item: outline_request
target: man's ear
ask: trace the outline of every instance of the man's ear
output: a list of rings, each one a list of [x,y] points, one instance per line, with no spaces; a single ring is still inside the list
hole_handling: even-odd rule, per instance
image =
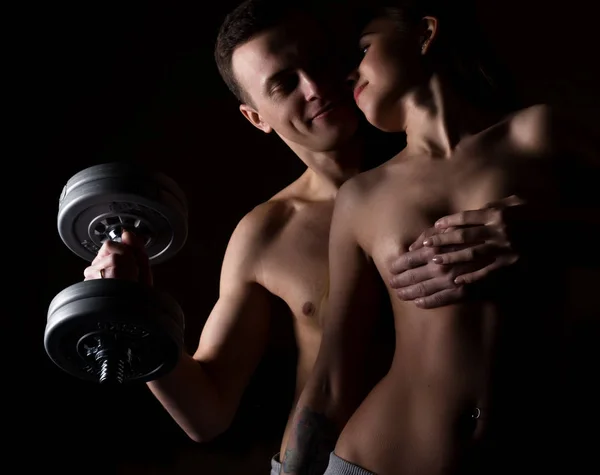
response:
[[[260,130],[266,133],[272,133],[272,127],[264,121],[260,114],[251,106],[247,104],[240,104],[240,111],[245,118],[253,125]]]

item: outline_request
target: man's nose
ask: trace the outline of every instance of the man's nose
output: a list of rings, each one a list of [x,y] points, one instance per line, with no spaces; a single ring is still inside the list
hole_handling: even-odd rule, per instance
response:
[[[312,76],[305,74],[302,79],[302,84],[306,102],[326,98],[330,92],[331,88],[330,82],[325,79],[321,78],[316,78]]]

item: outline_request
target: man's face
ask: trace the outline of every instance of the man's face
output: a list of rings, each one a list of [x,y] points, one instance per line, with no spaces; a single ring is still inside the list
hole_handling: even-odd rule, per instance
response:
[[[334,150],[346,143],[356,132],[358,125],[358,112],[352,100],[352,91],[345,81],[345,75],[335,51],[330,51],[330,44],[314,19],[298,16],[282,25],[262,33],[236,49],[232,59],[233,72],[248,98],[247,104],[241,106],[242,113],[258,128],[266,132],[275,131],[292,149],[296,149],[295,145],[314,152]]]

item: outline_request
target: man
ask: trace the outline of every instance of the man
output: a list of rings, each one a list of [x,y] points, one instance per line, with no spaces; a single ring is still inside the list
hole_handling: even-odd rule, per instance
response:
[[[372,124],[383,130],[406,130],[409,145],[391,161],[347,181],[338,192],[332,224],[330,250],[330,290],[320,351],[313,372],[298,403],[292,433],[284,452],[282,474],[446,474],[541,473],[557,467],[576,473],[596,456],[584,434],[586,426],[596,427],[599,414],[589,393],[594,377],[579,368],[597,368],[598,362],[576,357],[585,329],[596,332],[588,339],[597,343],[600,309],[589,283],[600,281],[596,257],[573,259],[568,251],[557,256],[557,244],[566,237],[566,225],[579,221],[583,229],[598,231],[598,201],[591,176],[598,180],[598,164],[586,146],[580,128],[558,117],[548,106],[532,106],[503,116],[474,100],[447,58],[453,25],[434,11],[395,7],[380,10],[365,28],[359,44],[365,55],[354,77],[356,102]],[[550,243],[543,232],[525,237],[539,247],[489,286],[482,286],[473,297],[464,302],[432,309],[412,303],[413,298],[430,294],[431,288],[409,285],[423,280],[417,272],[408,277],[397,272],[413,267],[396,254],[412,252],[413,261],[425,256],[424,273],[435,268],[448,284],[457,277],[445,264],[468,261],[482,248],[506,240],[507,229],[493,221],[504,213],[502,206],[484,206],[509,196],[507,211],[526,212],[529,225],[555,234]],[[385,284],[394,313],[396,347],[390,371],[364,399],[361,380],[368,366],[364,357],[380,302],[379,284]],[[467,242],[478,243],[466,253],[462,248],[442,255],[437,248]],[[433,224],[440,232],[418,236]],[[396,298],[396,288],[404,286],[403,299]]]
[[[243,395],[269,343],[270,328],[289,315],[277,313],[282,307],[293,319],[297,357],[295,402],[311,371],[320,344],[322,311],[328,288],[328,239],[334,200],[340,185],[363,167],[363,138],[359,126],[359,115],[346,82],[346,73],[336,61],[340,54],[330,54],[330,42],[315,13],[309,7],[276,0],[246,0],[228,16],[220,29],[215,50],[216,62],[223,79],[239,100],[241,114],[261,132],[277,134],[308,167],[301,176],[266,202],[254,208],[238,224],[229,241],[222,266],[219,297],[203,329],[197,350],[193,355],[184,354],[174,370],[159,380],[147,383],[151,391],[191,439],[204,443],[225,432],[231,425]],[[132,235],[125,233],[123,244],[106,242],[84,275],[86,279],[98,278],[102,268],[104,277],[140,279],[151,285],[151,276],[143,248]],[[273,375],[272,391],[279,391],[279,375]],[[279,471],[278,459],[272,461],[274,470]],[[287,428],[283,435],[282,445],[287,439]]]

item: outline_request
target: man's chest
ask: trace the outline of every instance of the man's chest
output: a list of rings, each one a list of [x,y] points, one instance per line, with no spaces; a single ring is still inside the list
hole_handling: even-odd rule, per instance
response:
[[[304,315],[309,318],[317,318],[322,308],[328,289],[328,265],[329,233],[331,221],[332,206],[325,206],[299,213],[291,220],[271,242],[261,259],[261,276],[262,284],[271,292],[284,300],[296,316]]]

